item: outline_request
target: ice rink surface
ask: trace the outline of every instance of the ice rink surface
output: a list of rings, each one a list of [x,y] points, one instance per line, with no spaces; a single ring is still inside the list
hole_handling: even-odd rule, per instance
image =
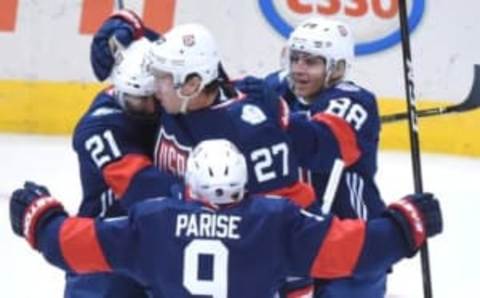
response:
[[[70,145],[70,139],[66,137],[54,137],[28,136],[0,134],[0,297],[25,298],[36,298],[40,297],[57,298],[63,297],[63,272],[48,265],[39,254],[30,249],[26,243],[11,232],[8,211],[8,195],[26,179],[46,184],[57,198],[63,201],[69,211],[75,211],[80,199],[81,192],[76,157]],[[436,193],[441,200],[444,213],[445,228],[443,234],[429,242],[434,298],[467,297],[478,297],[478,286],[480,282],[480,159],[423,154],[422,161],[424,189]],[[379,173],[377,178],[383,197],[388,201],[399,198],[404,194],[412,192],[413,188],[410,159],[408,154],[395,152],[381,152],[379,159]],[[422,298],[422,283],[419,256],[412,259],[403,261],[394,267],[394,272],[390,275],[388,288],[389,298]]]

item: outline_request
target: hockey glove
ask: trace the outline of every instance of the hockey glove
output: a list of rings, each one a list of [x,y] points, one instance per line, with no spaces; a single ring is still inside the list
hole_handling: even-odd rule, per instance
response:
[[[257,99],[262,99],[264,95],[265,81],[262,79],[256,77],[250,76],[248,76],[240,80],[233,82],[235,83],[235,87],[241,92],[249,96],[250,97]]]
[[[105,80],[108,77],[115,62],[115,55],[116,51],[129,46],[132,41],[144,36],[145,30],[143,22],[135,13],[129,10],[120,10],[112,15],[110,18],[105,21],[95,35],[92,41],[90,55],[92,66],[96,77],[101,81]]]
[[[10,203],[10,219],[12,228],[15,234],[25,238],[33,248],[36,248],[36,231],[39,228],[55,215],[66,214],[62,204],[55,199],[51,197],[47,188],[36,184],[32,182],[25,182],[24,187],[16,190],[14,192],[11,196]]]
[[[400,227],[407,241],[410,252],[409,257],[413,256],[422,245],[427,237],[431,237],[442,232],[443,226],[441,211],[439,201],[430,193],[422,193],[408,196],[388,206],[386,214],[395,220]]]

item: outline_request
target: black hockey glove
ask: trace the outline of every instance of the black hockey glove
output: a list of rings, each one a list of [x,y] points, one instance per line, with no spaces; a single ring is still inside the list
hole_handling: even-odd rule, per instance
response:
[[[30,182],[25,182],[24,187],[14,191],[10,199],[10,219],[12,228],[15,234],[25,238],[33,248],[36,248],[36,231],[51,218],[56,215],[62,214],[66,214],[62,204],[54,198],[50,197],[50,193],[46,187]]]
[[[426,238],[436,235],[442,232],[443,228],[443,224],[440,205],[438,200],[430,193],[419,194],[411,195],[389,205],[385,213],[396,221],[400,227],[407,241],[410,252],[409,257],[413,256],[423,244]]]

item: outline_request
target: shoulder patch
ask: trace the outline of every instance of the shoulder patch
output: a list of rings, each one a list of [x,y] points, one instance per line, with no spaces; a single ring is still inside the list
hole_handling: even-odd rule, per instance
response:
[[[257,125],[267,120],[267,117],[263,111],[258,107],[254,105],[248,104],[247,104],[242,107],[241,119],[246,122],[252,125]]]

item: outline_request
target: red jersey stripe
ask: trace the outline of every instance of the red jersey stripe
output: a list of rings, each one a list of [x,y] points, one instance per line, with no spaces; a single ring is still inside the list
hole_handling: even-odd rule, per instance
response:
[[[298,206],[302,208],[306,208],[310,206],[315,200],[315,194],[314,190],[311,185],[299,181],[290,186],[267,192],[266,195],[275,195],[284,197],[288,198],[292,201]]]
[[[79,273],[109,272],[112,269],[106,260],[97,237],[95,228],[94,219],[88,218],[82,218],[72,217],[65,220],[60,229],[59,241],[62,254],[65,261],[74,272]]]
[[[314,121],[321,122],[327,125],[335,136],[338,142],[342,157],[347,167],[356,162],[360,157],[361,151],[358,145],[355,133],[351,126],[343,119],[339,117],[332,115],[324,113],[317,113],[312,118]]]
[[[351,276],[354,270],[363,247],[365,239],[366,223],[361,220],[352,220],[354,219],[340,220],[335,217],[332,221],[330,228],[314,261],[311,271],[312,277],[323,278],[335,278]]]
[[[104,167],[102,172],[105,180],[108,186],[112,189],[114,193],[116,198],[121,198],[124,194],[133,178],[139,171],[148,166],[152,164],[151,160],[146,156],[138,154],[127,154],[119,160],[111,163]]]

